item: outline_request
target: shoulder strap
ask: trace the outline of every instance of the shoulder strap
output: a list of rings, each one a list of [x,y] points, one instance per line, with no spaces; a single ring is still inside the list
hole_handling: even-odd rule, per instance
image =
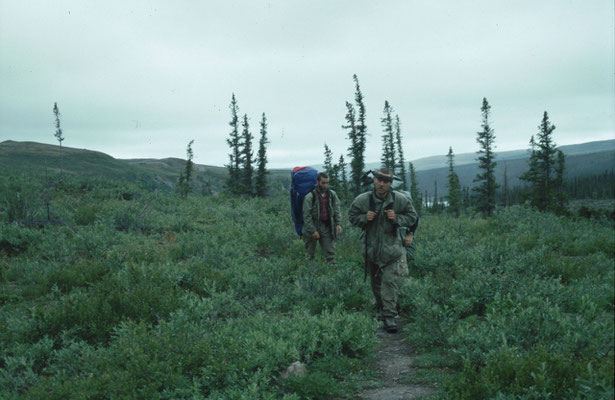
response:
[[[390,192],[392,200],[392,202],[384,209],[394,209],[395,195],[395,193],[392,189]]]

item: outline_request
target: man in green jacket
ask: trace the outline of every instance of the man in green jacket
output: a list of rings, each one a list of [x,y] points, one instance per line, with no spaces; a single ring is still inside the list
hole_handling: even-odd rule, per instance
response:
[[[316,243],[320,243],[321,249],[325,256],[328,263],[334,263],[335,250],[334,241],[342,232],[341,221],[340,202],[336,192],[328,188],[329,182],[329,178],[328,174],[322,172],[317,175],[317,187],[305,196],[302,209],[304,223],[302,231],[305,244],[306,254],[309,259],[314,259]]]
[[[388,169],[382,168],[374,173],[374,190],[358,195],[350,206],[349,215],[350,224],[362,228],[362,252],[366,265],[366,271],[370,274],[372,290],[375,298],[379,316],[383,317],[385,331],[392,333],[398,332],[395,320],[397,313],[397,291],[402,280],[408,276],[404,244],[404,239],[399,235],[398,228],[411,226],[417,221],[417,215],[410,199],[401,193],[391,189],[393,175]]]

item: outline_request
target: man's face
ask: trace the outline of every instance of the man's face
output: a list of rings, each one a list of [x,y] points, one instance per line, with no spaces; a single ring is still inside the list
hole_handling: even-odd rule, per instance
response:
[[[377,196],[382,198],[386,195],[390,188],[392,184],[392,175],[388,175],[380,174],[380,176],[374,176],[374,185],[375,191]]]
[[[321,193],[327,190],[329,182],[329,179],[327,178],[321,177],[318,181],[318,186],[319,190]]]

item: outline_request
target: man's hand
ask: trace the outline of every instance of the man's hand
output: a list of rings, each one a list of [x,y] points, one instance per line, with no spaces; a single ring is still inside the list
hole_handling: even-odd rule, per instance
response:
[[[371,221],[374,220],[377,214],[377,211],[368,211],[366,215],[366,217],[367,221]]]
[[[311,238],[315,240],[318,240],[320,237],[319,233],[316,231],[311,234]]]
[[[393,222],[395,221],[395,211],[392,209],[388,209],[390,210],[385,210],[385,214],[386,214],[388,219]]]
[[[336,228],[337,235],[341,235],[342,231],[342,229],[341,225],[337,225]]]

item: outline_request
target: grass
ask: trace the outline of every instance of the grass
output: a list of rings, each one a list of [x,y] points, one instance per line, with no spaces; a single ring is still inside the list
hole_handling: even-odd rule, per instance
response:
[[[50,193],[51,218],[58,223],[27,227],[19,222],[42,218],[45,208],[43,184],[22,176],[0,177],[0,349],[0,398],[123,398],[302,399],[353,398],[375,378],[367,367],[376,345],[376,324],[369,285],[363,281],[363,263],[359,253],[359,232],[344,223],[344,234],[337,244],[337,264],[331,268],[319,255],[315,262],[306,262],[290,219],[286,194],[260,199],[192,195],[183,201],[171,193],[147,190],[135,184],[105,180],[68,180]],[[401,308],[409,319],[408,340],[417,349],[416,372],[407,382],[437,385],[439,398],[544,398],[548,394],[560,398],[612,398],[614,276],[615,242],[611,226],[600,221],[552,216],[521,207],[510,207],[489,220],[426,215],[416,237],[417,259],[410,265],[411,277],[400,289]],[[281,380],[279,373],[296,360],[307,364],[308,376]]]

